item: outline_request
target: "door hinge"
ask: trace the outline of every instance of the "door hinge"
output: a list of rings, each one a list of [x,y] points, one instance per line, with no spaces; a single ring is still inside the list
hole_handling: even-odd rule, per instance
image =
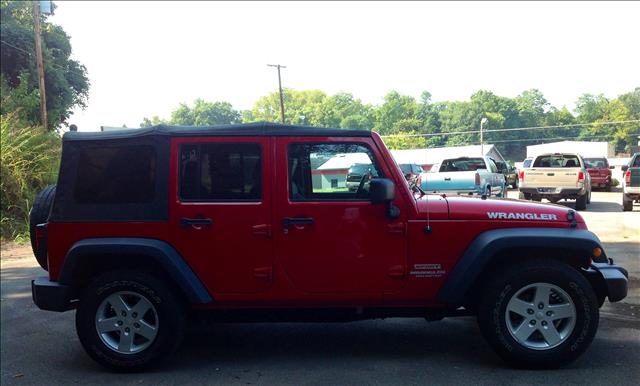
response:
[[[272,267],[261,267],[259,268],[255,268],[254,271],[254,277],[262,279],[272,280]]]
[[[406,231],[406,224],[403,222],[398,222],[400,223],[395,223],[387,225],[389,233],[404,235],[405,235]]]
[[[271,238],[271,225],[269,224],[258,224],[260,225],[256,225],[252,226],[252,233],[257,236],[261,236],[269,238]]]
[[[391,278],[398,279],[404,279],[406,275],[406,266],[404,265],[396,265],[389,268],[388,274]]]

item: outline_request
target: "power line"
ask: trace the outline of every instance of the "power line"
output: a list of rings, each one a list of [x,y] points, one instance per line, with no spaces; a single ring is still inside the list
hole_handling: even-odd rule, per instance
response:
[[[544,126],[528,127],[512,128],[489,130],[484,131],[488,133],[532,130],[559,128],[571,128],[585,126],[597,126],[630,123],[640,123],[640,119],[636,120],[615,121],[603,122],[597,122],[577,124],[556,125]],[[380,137],[424,137],[441,136],[461,134],[473,134],[480,133],[480,130],[470,130],[468,131],[459,131],[439,133],[411,134],[400,134],[384,135]]]
[[[65,68],[61,66],[56,63],[49,61],[47,64],[57,68],[61,70],[65,71],[79,75],[85,75],[73,69],[69,68]],[[22,48],[18,47],[3,40],[0,40],[0,43],[2,43],[13,48],[22,52],[30,56],[31,57],[33,57],[34,53],[30,52],[29,51]]]
[[[561,137],[545,138],[523,139],[500,140],[490,142],[493,144],[498,143],[512,142],[533,141],[538,141],[559,140],[580,139],[584,140],[588,139],[603,138],[610,138],[612,135],[602,135],[598,136],[590,136],[587,138],[580,138],[579,136],[571,137]],[[633,133],[628,136],[640,136],[640,133]],[[584,141],[587,142],[592,142],[590,141]]]

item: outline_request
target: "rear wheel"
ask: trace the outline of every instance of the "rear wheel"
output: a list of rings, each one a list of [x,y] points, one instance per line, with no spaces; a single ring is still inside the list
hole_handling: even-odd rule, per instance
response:
[[[623,194],[623,202],[622,200],[623,211],[632,211],[633,209],[633,200],[627,198],[625,194]]]
[[[576,210],[585,210],[587,206],[588,193],[585,193],[577,198],[576,201],[576,205],[575,203]]]
[[[104,366],[117,371],[134,371],[156,365],[177,349],[182,339],[185,326],[185,307],[170,287],[156,277],[130,270],[120,270],[106,273],[93,281],[83,292],[76,315],[76,328],[81,343],[92,359]]]
[[[558,367],[574,360],[589,346],[595,335],[599,321],[598,302],[594,292],[588,281],[572,267],[554,260],[531,260],[522,264],[508,268],[497,274],[485,291],[478,309],[478,319],[483,335],[502,358],[512,365],[531,368]]]

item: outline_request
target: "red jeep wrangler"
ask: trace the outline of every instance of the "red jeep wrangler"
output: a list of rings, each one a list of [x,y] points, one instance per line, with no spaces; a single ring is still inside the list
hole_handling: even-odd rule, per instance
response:
[[[378,134],[367,131],[326,129],[259,123],[216,127],[157,127],[114,132],[65,134],[58,184],[39,193],[31,215],[33,248],[39,263],[50,275],[32,281],[33,300],[40,309],[55,311],[76,310],[76,328],[81,344],[94,360],[114,370],[135,370],[157,363],[178,348],[189,312],[199,310],[225,321],[345,321],[391,317],[417,317],[436,320],[451,316],[475,315],[488,342],[507,361],[515,366],[540,367],[558,366],[576,358],[588,347],[598,329],[599,309],[607,297],[614,303],[627,295],[627,272],[607,257],[598,238],[587,227],[579,214],[568,208],[510,200],[439,196],[411,190]],[[346,186],[346,173],[353,164],[370,164],[354,191]]]

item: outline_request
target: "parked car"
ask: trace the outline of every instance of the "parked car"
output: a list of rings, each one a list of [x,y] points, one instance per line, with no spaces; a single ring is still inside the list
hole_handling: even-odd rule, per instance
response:
[[[178,349],[191,311],[206,312],[214,319],[227,322],[268,321],[345,321],[392,317],[417,317],[431,320],[464,315],[477,316],[480,329],[492,347],[511,365],[533,367],[556,367],[576,359],[590,345],[598,328],[599,310],[606,298],[616,303],[627,295],[627,272],[616,265],[579,214],[568,208],[515,201],[413,194],[379,134],[361,130],[325,129],[264,123],[210,127],[176,127],[166,126],[105,132],[66,132],[63,137],[58,182],[37,195],[30,218],[31,238],[36,259],[49,275],[32,281],[32,299],[40,309],[54,311],[75,310],[75,326],[80,342],[92,359],[109,368],[121,371],[139,370],[156,364]],[[311,160],[330,160],[354,153],[370,160],[370,172],[379,175],[353,192],[334,184],[336,171]],[[48,356],[64,355],[66,348],[52,347]],[[25,351],[42,349],[38,345],[27,345]]]
[[[531,167],[531,165],[533,161],[533,157],[528,157],[524,159],[520,167],[517,171],[518,177],[518,184],[519,186],[522,179],[524,169]]]
[[[520,181],[520,199],[539,201],[544,198],[555,204],[562,199],[576,199],[576,210],[584,210],[590,201],[591,193],[591,186],[589,174],[586,170],[584,161],[580,155],[571,153],[554,153],[540,155],[535,158],[531,167],[522,170]]]
[[[349,168],[346,178],[346,186],[349,191],[357,191],[361,185],[368,187],[370,179],[377,176],[372,168],[372,164],[355,164]]]
[[[622,185],[623,189],[623,198],[622,202],[623,206],[623,211],[633,211],[633,202],[640,203],[640,153],[635,153],[630,160],[629,164],[622,167],[624,174]]]
[[[415,186],[421,173],[425,172],[420,165],[414,164],[398,164],[401,170],[410,186],[411,187]]]
[[[506,184],[508,186],[517,189],[518,187],[518,175],[517,171],[515,167],[504,162],[496,161],[496,165],[498,169],[498,171],[504,175]]]
[[[428,173],[424,173],[421,177],[421,187],[424,191],[457,195],[477,195],[503,197],[506,193],[506,187],[504,175],[498,171],[497,167],[492,159],[488,157],[460,157],[456,158],[445,159],[438,163],[434,164]]]
[[[612,174],[611,169],[613,169],[613,166],[609,166],[608,160],[604,157],[599,157],[595,158],[584,158],[585,165],[590,177],[591,181],[591,188],[603,188],[607,191],[611,191],[611,182]]]

